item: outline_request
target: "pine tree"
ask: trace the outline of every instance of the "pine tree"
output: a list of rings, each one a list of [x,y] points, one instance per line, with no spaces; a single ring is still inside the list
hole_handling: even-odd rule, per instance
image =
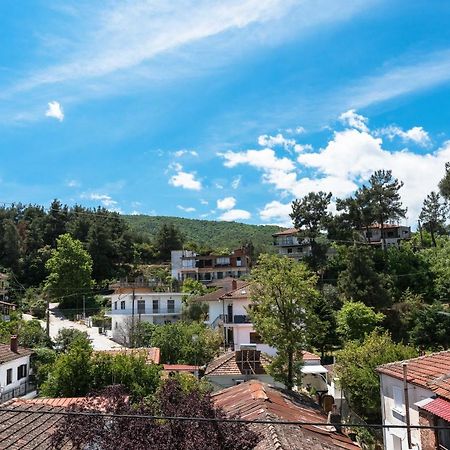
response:
[[[445,225],[447,215],[449,210],[448,206],[444,201],[442,204],[440,194],[432,191],[423,202],[423,206],[419,218],[423,223],[426,230],[430,232],[433,246],[436,247],[435,233],[443,229]]]

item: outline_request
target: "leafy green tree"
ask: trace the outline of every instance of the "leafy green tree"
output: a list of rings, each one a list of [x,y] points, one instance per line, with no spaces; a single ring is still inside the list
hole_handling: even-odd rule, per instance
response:
[[[161,366],[154,364],[148,364],[146,360],[145,351],[140,355],[132,355],[120,354],[114,355],[98,352],[93,355],[90,362],[91,376],[91,389],[100,389],[115,384],[119,384],[125,386],[131,395],[133,400],[141,399],[155,393],[156,390],[160,383],[161,373]]]
[[[323,263],[325,258],[327,247],[319,243],[316,239],[326,230],[331,217],[328,208],[332,195],[331,193],[321,192],[311,192],[301,199],[294,200],[292,204],[292,212],[290,215],[295,227],[299,230],[299,236],[305,237],[310,240],[312,256],[312,266],[316,268]]]
[[[409,333],[410,339],[414,345],[423,349],[431,350],[435,351],[440,350],[447,350],[450,346],[450,313],[447,308],[444,308],[441,303],[436,302],[431,305],[427,305],[422,308],[415,310],[412,319],[413,326]]]
[[[440,194],[432,191],[424,201],[419,218],[423,223],[426,230],[430,232],[433,245],[436,248],[436,243],[435,234],[441,232],[445,232],[445,224],[449,210],[448,206],[445,202],[441,202]]]
[[[63,206],[59,200],[55,199],[51,204],[45,219],[43,234],[44,242],[54,248],[57,243],[57,239],[66,232],[66,227],[68,220],[68,209],[67,204]]]
[[[50,273],[46,279],[45,290],[54,300],[60,299],[60,307],[67,308],[73,307],[81,298],[83,294],[88,294],[92,286],[92,259],[89,254],[83,247],[82,243],[74,239],[68,234],[64,234],[57,239],[57,249],[52,252],[52,257],[47,261],[46,266]]]
[[[274,367],[273,373],[276,379],[284,382],[288,389],[293,389],[295,378],[299,377],[298,369],[302,351],[305,347],[306,339],[305,327],[309,319],[310,305],[319,295],[316,289],[317,278],[303,263],[299,263],[291,259],[272,255],[261,255],[252,273],[253,284],[251,290],[251,299],[253,306],[249,311],[254,327],[265,343],[277,348],[278,354]]]
[[[417,356],[415,349],[399,344],[395,344],[387,333],[381,334],[374,332],[368,335],[362,343],[358,341],[348,341],[343,349],[337,353],[335,371],[352,409],[369,423],[381,423],[380,394],[380,387],[379,376],[376,371],[377,367],[383,364],[412,358]]]
[[[19,344],[25,347],[31,348],[38,347],[51,347],[51,340],[47,335],[41,324],[38,320],[32,320],[28,321],[19,321],[17,333],[18,334]]]
[[[364,185],[361,191],[361,195],[363,199],[367,204],[371,215],[379,224],[381,228],[382,248],[387,250],[384,234],[384,224],[390,220],[398,220],[406,216],[406,208],[402,208],[401,198],[399,192],[404,183],[393,177],[391,170],[376,170],[370,178],[368,186]]]
[[[345,269],[340,272],[338,278],[338,288],[343,298],[353,301],[360,301],[367,305],[379,309],[390,304],[391,300],[390,294],[388,290],[385,286],[385,281],[382,276],[376,270],[373,255],[373,249],[369,248],[365,245],[360,247],[355,245],[348,248],[345,255]]]
[[[189,321],[203,321],[206,319],[209,309],[207,303],[198,301],[197,298],[206,294],[208,290],[205,285],[198,281],[190,278],[184,281],[181,291],[186,294],[183,298],[183,308],[182,315],[184,320]]]
[[[184,241],[184,239],[180,231],[174,225],[170,224],[163,224],[159,230],[155,238],[155,247],[158,249],[160,256],[163,260],[169,260],[171,256],[171,250],[177,250],[181,249]]]
[[[345,341],[354,340],[360,341],[364,340],[365,336],[373,332],[383,320],[385,316],[381,313],[376,313],[373,308],[367,306],[361,302],[345,302],[341,310],[337,314],[337,331]]]
[[[81,339],[74,341],[67,351],[59,355],[51,369],[48,373],[48,378],[41,384],[41,395],[48,397],[78,397],[86,395],[91,390],[92,364],[91,362],[92,346],[85,341]]]
[[[450,200],[450,162],[445,163],[445,174],[443,178],[439,183],[439,189],[441,194],[445,199]]]
[[[63,328],[59,330],[57,335],[55,339],[55,346],[58,352],[66,352],[70,347],[76,340],[83,341],[86,346],[89,346],[90,342],[89,337],[87,332],[72,328]]]
[[[34,348],[34,355],[31,361],[31,365],[34,373],[36,377],[37,384],[39,388],[48,378],[49,373],[51,370],[57,358],[57,354],[55,350],[45,347]]]

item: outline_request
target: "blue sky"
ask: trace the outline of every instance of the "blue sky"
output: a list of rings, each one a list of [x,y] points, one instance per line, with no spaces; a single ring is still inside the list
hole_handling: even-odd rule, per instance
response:
[[[408,209],[407,223],[414,224],[424,198],[444,174],[444,162],[450,160],[450,5],[449,1],[317,0],[294,0],[162,1],[150,0],[116,1],[2,0],[0,8],[0,203],[21,201],[48,205],[54,197],[68,204],[101,205],[121,212],[178,216],[259,223],[289,224],[290,201],[313,190],[332,191],[336,197],[348,196],[377,168],[391,169],[405,184],[401,192]]]

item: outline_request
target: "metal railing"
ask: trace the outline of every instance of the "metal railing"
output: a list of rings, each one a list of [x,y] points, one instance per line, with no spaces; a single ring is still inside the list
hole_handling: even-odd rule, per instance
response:
[[[3,403],[13,398],[15,398],[23,396],[31,392],[36,390],[36,385],[30,381],[26,381],[15,388],[1,392],[0,393],[0,403]]]

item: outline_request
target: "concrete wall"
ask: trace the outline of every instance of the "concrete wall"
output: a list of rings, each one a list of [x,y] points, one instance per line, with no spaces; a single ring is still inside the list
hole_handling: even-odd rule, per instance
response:
[[[396,411],[393,394],[394,388],[403,390],[403,381],[383,374],[380,375],[381,384],[380,389],[382,406],[383,422],[386,425],[406,425],[406,417],[403,397],[403,411]],[[419,409],[414,404],[435,394],[431,391],[408,383],[408,390],[410,417],[410,421],[411,425],[419,425]],[[408,449],[406,429],[394,429],[384,428],[383,432],[384,436],[384,446],[385,450],[400,450],[395,441],[395,436],[401,440],[401,450]],[[411,435],[413,448],[420,450],[427,450],[422,447],[420,430],[415,429],[411,429]]]

